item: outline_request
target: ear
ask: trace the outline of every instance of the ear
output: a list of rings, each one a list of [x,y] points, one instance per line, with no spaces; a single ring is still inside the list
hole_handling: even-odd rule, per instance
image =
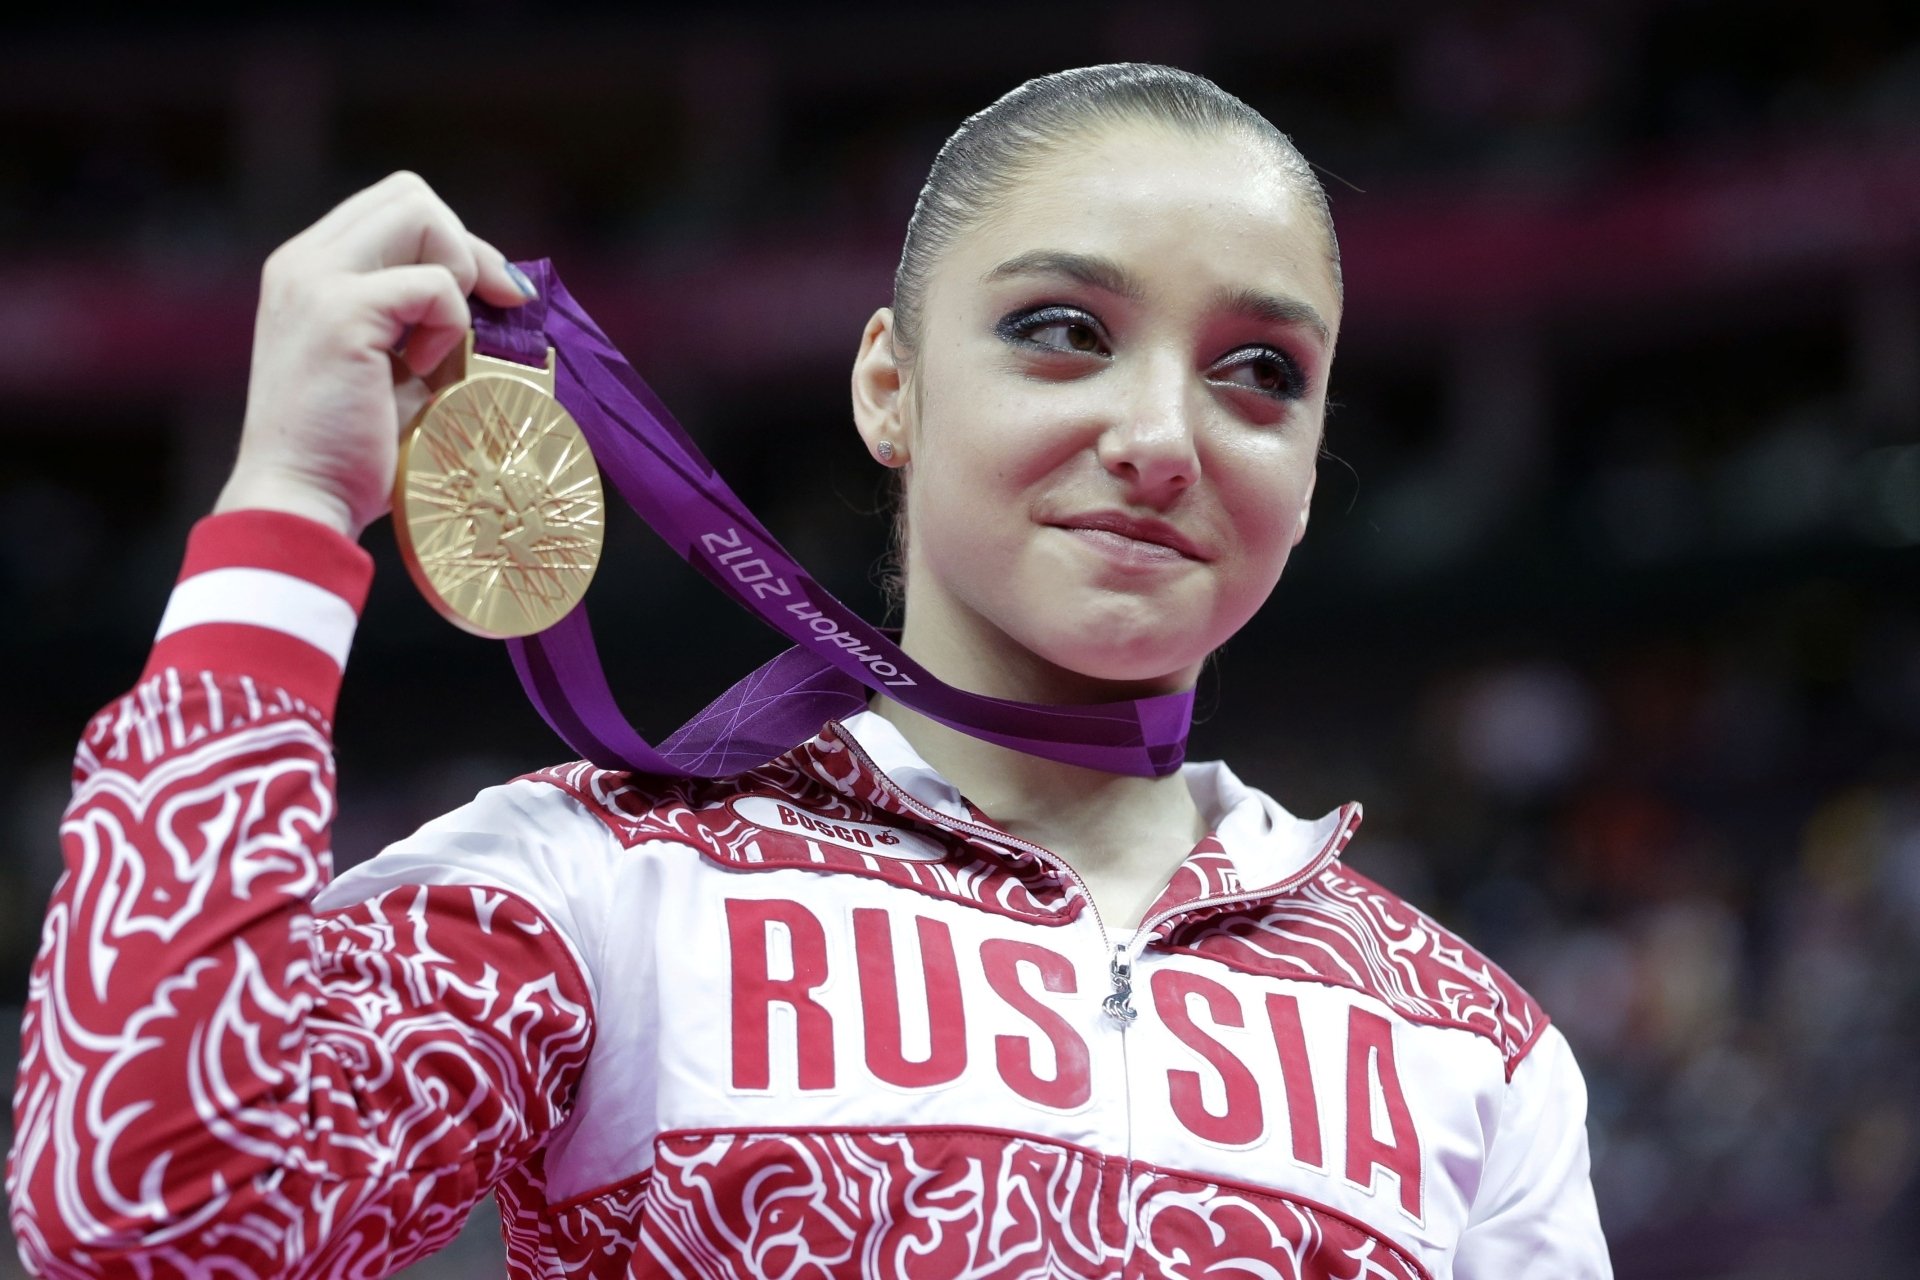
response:
[[[891,444],[897,458],[904,462],[908,441],[904,371],[896,354],[894,342],[894,317],[891,309],[883,306],[872,315],[864,331],[851,373],[852,406],[856,426],[870,453],[876,453],[883,440]]]
[[[1308,485],[1302,503],[1291,545],[1297,547],[1306,535],[1310,516],[1311,502],[1317,480],[1317,467],[1310,475]]]

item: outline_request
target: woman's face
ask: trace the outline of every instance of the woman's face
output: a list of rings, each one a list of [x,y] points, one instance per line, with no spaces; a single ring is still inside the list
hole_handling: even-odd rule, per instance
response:
[[[1241,627],[1267,597],[1306,526],[1340,302],[1318,218],[1260,146],[1228,135],[1204,139],[1145,123],[1105,128],[1062,144],[939,260],[927,284],[920,340],[889,397],[882,367],[862,407],[861,378],[890,361],[877,316],[854,379],[863,435],[890,438],[907,459],[907,644],[935,669],[978,688],[1011,682],[1005,693],[1034,692],[1022,669],[1160,691],[1190,685],[1206,655]]]

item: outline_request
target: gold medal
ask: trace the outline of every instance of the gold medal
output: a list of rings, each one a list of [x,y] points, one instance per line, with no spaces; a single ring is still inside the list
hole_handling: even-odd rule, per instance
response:
[[[550,348],[545,369],[477,354],[470,330],[449,381],[421,411],[401,438],[393,504],[397,541],[412,580],[439,613],[464,630],[494,640],[531,635],[555,624],[580,602],[596,569],[604,543],[605,507],[599,472],[579,426],[554,397],[554,357]]]

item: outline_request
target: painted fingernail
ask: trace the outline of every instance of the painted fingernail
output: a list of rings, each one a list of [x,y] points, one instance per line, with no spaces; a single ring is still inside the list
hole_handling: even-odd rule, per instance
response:
[[[510,261],[505,261],[505,267],[515,285],[525,297],[530,299],[537,296],[537,288],[533,282],[517,265]]]

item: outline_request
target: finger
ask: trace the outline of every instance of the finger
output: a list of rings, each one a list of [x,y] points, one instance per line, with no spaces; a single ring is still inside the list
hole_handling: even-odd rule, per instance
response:
[[[468,233],[471,247],[479,269],[478,279],[472,291],[477,296],[492,304],[502,306],[517,306],[533,298],[534,283],[521,274],[501,252],[484,239]]]
[[[451,272],[464,293],[471,291],[480,273],[471,238],[455,213],[425,183],[410,175],[397,175],[395,179],[360,194],[373,197],[361,203],[355,196],[351,216],[337,219],[332,215],[309,237],[288,244],[295,270],[373,272],[388,267],[426,263],[442,266]]]
[[[395,172],[345,198],[288,243],[306,250],[318,251],[350,234],[376,210],[422,196],[439,199],[430,185],[419,174],[404,170]]]
[[[351,277],[349,288],[353,303],[362,313],[378,317],[369,344],[388,351],[401,344],[400,357],[414,373],[425,377],[461,342],[472,321],[464,292],[448,269],[436,264],[411,264]]]
[[[418,415],[420,410],[434,394],[423,381],[413,377],[401,378],[396,376],[394,393],[398,421],[403,424],[412,422]]]
[[[340,247],[353,260],[343,264],[352,269],[375,271],[389,267],[432,263],[450,271],[463,294],[472,292],[480,271],[470,235],[450,208],[429,192],[374,208]]]
[[[399,358],[416,376],[425,379],[430,377],[465,339],[467,331],[466,327],[417,330]]]
[[[364,270],[413,262],[437,262],[450,268],[463,288],[498,306],[517,306],[533,297],[533,285],[491,243],[466,231],[459,218],[417,174],[402,171],[349,197],[290,245],[303,258],[327,254],[345,261],[329,264]]]

